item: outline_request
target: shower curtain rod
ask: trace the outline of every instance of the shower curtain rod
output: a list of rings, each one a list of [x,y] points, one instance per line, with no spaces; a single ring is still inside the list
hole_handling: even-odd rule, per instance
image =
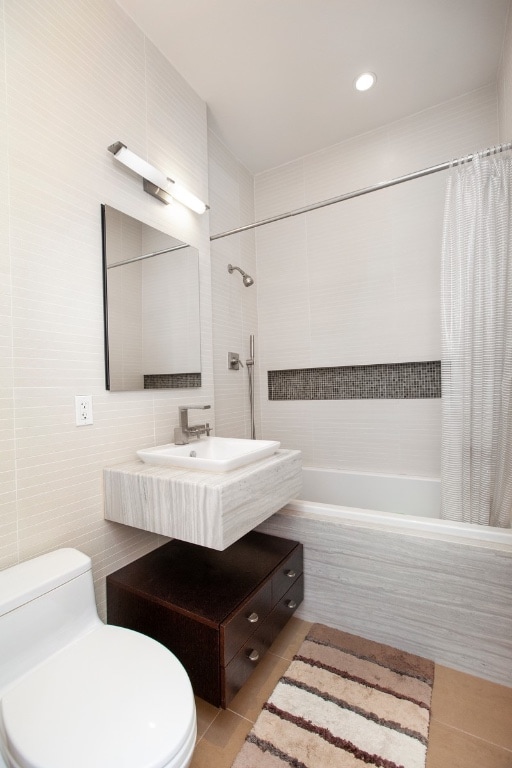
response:
[[[386,181],[313,204],[265,219],[234,229],[210,236],[210,241],[247,231],[261,226],[286,219],[370,193],[382,189],[448,169],[454,165],[470,162],[478,155],[488,156],[512,149],[512,141],[488,148],[480,152],[474,153],[458,159],[449,161]]]

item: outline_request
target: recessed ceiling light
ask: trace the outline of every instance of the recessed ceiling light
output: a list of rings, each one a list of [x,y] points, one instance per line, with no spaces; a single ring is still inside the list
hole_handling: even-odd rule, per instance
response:
[[[355,81],[353,86],[360,91],[365,91],[371,88],[375,83],[377,78],[375,74],[371,72],[362,73]]]

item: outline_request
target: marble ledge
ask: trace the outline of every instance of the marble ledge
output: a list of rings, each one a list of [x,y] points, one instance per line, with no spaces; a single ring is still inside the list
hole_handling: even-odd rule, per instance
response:
[[[291,499],[299,496],[302,484],[301,474],[301,452],[281,449],[272,456],[238,469],[223,473],[216,473],[146,464],[138,460],[104,469],[104,517],[108,520],[219,550],[223,550],[286,505]]]

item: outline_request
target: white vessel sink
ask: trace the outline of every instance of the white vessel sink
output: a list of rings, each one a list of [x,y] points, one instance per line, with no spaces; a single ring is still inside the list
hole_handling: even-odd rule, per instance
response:
[[[173,443],[137,451],[137,456],[146,463],[215,472],[226,472],[246,465],[272,455],[280,448],[280,442],[276,441],[255,440],[219,437],[203,437],[184,445],[177,445]]]

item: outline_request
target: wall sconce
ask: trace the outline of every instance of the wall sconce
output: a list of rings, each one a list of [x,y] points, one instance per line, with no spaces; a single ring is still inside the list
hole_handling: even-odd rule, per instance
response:
[[[117,160],[142,177],[144,190],[167,205],[174,199],[186,206],[198,214],[202,214],[210,207],[186,189],[128,149],[122,142],[118,141],[107,148]]]

